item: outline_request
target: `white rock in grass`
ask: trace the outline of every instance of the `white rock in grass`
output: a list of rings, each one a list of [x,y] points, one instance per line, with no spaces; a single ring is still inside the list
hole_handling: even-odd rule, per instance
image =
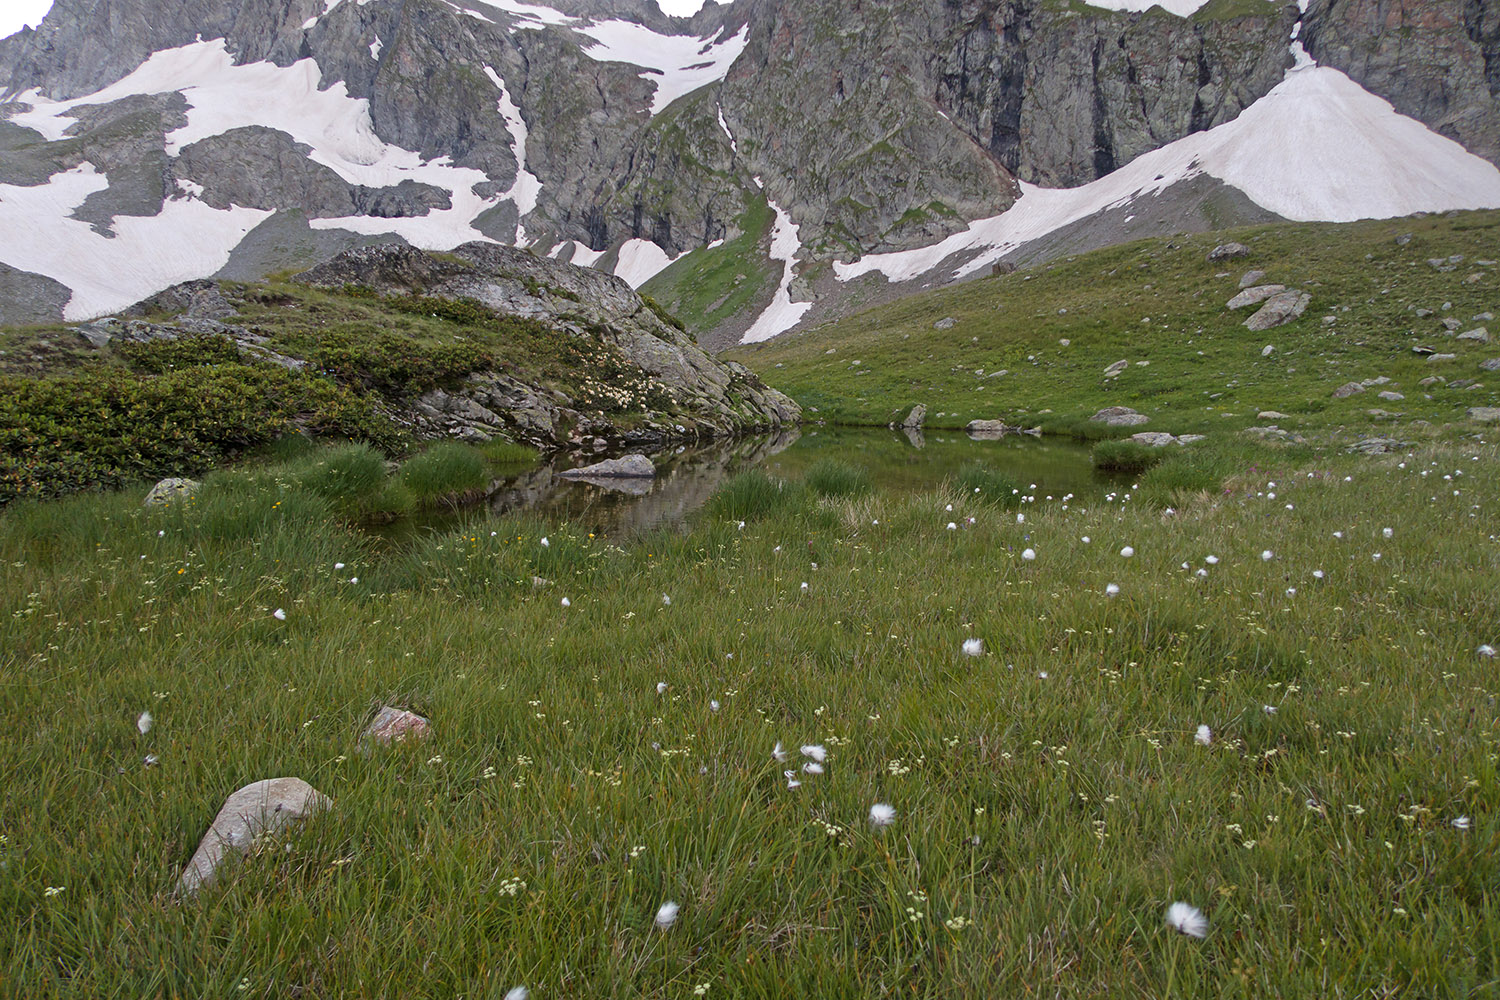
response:
[[[294,823],[304,820],[332,806],[329,798],[299,778],[285,777],[254,782],[239,789],[226,800],[184,871],[179,881],[179,890],[190,895],[214,883],[221,864],[228,854],[245,855],[250,851],[256,839],[264,834],[275,835]]]
[[[1169,927],[1184,935],[1200,939],[1206,936],[1208,929],[1208,919],[1198,908],[1183,902],[1175,902],[1169,906],[1166,915],[1166,922]]]
[[[656,927],[663,931],[669,930],[676,922],[679,916],[680,910],[679,904],[670,900],[663,903],[657,911],[654,921]]]
[[[149,507],[169,504],[175,501],[191,498],[200,485],[197,481],[185,478],[168,478],[160,481],[153,487],[144,500],[144,505]]]

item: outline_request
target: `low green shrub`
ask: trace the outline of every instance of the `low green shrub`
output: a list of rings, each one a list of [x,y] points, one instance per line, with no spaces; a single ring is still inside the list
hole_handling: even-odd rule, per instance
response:
[[[456,442],[441,442],[431,446],[405,463],[400,470],[399,479],[420,506],[454,506],[466,495],[482,489],[490,482],[484,455],[474,447]]]
[[[144,374],[163,374],[179,369],[194,366],[232,364],[242,361],[239,349],[230,338],[215,334],[196,334],[177,338],[123,343],[116,348],[116,352],[132,370]]]
[[[826,497],[852,497],[866,494],[871,488],[871,480],[866,470],[850,463],[836,459],[822,459],[810,466],[805,475],[806,485],[816,494]]]
[[[1111,440],[1098,442],[1091,451],[1094,468],[1098,471],[1131,475],[1141,474],[1161,463],[1165,457],[1164,449],[1128,440]]]

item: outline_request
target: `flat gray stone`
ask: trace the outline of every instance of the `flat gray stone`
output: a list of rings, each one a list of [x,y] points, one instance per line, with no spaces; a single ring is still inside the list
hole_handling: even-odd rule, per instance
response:
[[[1100,410],[1089,419],[1093,422],[1099,422],[1111,426],[1138,426],[1148,423],[1150,418],[1127,407],[1110,407]]]
[[[254,782],[234,792],[225,802],[179,880],[179,891],[190,895],[214,883],[221,864],[228,855],[244,856],[249,853],[257,839],[263,835],[274,836],[292,824],[306,819],[330,807],[333,801],[300,778],[284,777]]]
[[[966,431],[973,440],[997,440],[1010,434],[1019,433],[1020,429],[1007,424],[1002,420],[974,420],[967,425]]]
[[[923,404],[916,404],[900,425],[904,428],[920,428],[924,426],[927,414],[927,407]]]
[[[1246,273],[1241,279],[1239,285],[1240,289],[1245,289],[1253,287],[1260,284],[1265,276],[1265,272],[1261,270],[1253,270]]]
[[[1217,246],[1208,255],[1208,262],[1215,263],[1248,257],[1251,249],[1237,241]]]
[[[1257,332],[1281,326],[1291,322],[1298,318],[1304,313],[1311,301],[1309,294],[1292,289],[1274,295],[1267,300],[1261,309],[1243,323],[1246,328]]]
[[[1172,434],[1164,432],[1142,432],[1130,436],[1130,440],[1152,448],[1164,447],[1179,443],[1177,438]]]
[[[1117,376],[1125,371],[1129,366],[1129,360],[1120,360],[1106,368],[1104,372],[1104,377],[1108,378]]]
[[[656,477],[656,469],[649,459],[639,454],[632,454],[619,459],[613,459],[585,467],[557,473],[560,478],[571,479],[647,478]]]
[[[1500,407],[1476,407],[1468,409],[1468,416],[1474,420],[1487,423],[1500,422]]]
[[[1473,341],[1487,344],[1490,340],[1490,336],[1486,328],[1480,327],[1475,329],[1459,334],[1457,338],[1459,340]]]
[[[1365,391],[1365,387],[1359,383],[1351,382],[1343,385],[1336,389],[1333,394],[1334,398],[1339,399],[1346,398]]]
[[[1284,420],[1289,419],[1287,414],[1272,410],[1262,411],[1257,415],[1257,420],[1272,421]]]
[[[1192,434],[1187,434],[1178,436],[1178,443],[1182,445],[1190,445],[1206,439],[1206,435]]]
[[[1487,371],[1500,371],[1500,358],[1496,358],[1486,360],[1480,363],[1480,368]]]
[[[1286,290],[1286,286],[1277,284],[1272,284],[1248,288],[1242,291],[1227,302],[1226,308],[1233,310],[1239,309],[1262,302]]]
[[[933,328],[939,330],[947,330],[951,329],[955,326],[957,321],[954,317],[944,317],[934,323]]]
[[[144,500],[144,506],[159,506],[191,498],[200,485],[197,481],[185,478],[168,478],[160,481],[153,487]]]
[[[1429,362],[1439,362],[1455,360],[1457,355],[1449,353],[1435,353],[1427,356],[1426,360]]]
[[[1378,394],[1378,398],[1387,401],[1400,401],[1405,399],[1404,395],[1398,392],[1390,391],[1383,391]]]

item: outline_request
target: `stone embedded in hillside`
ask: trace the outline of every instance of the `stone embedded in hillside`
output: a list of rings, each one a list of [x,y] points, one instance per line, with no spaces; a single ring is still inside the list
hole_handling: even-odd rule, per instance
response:
[[[1480,363],[1480,368],[1487,371],[1500,371],[1500,358],[1492,358],[1484,361]]]
[[[642,454],[631,454],[622,458],[609,460],[585,467],[559,472],[558,477],[568,479],[603,478],[654,478],[657,474],[657,470],[651,461]]]
[[[1261,411],[1257,416],[1258,420],[1272,421],[1289,419],[1288,415],[1274,410]]]
[[[1368,455],[1374,455],[1394,453],[1409,447],[1409,443],[1390,438],[1375,437],[1363,439],[1350,446],[1347,450]]]
[[[1190,445],[1206,439],[1206,435],[1192,434],[1186,434],[1178,436],[1178,443],[1182,445]]]
[[[1241,279],[1239,285],[1240,289],[1247,289],[1256,286],[1264,279],[1266,272],[1259,270],[1253,270],[1246,273]]]
[[[1149,417],[1129,408],[1116,406],[1102,409],[1089,419],[1094,422],[1100,422],[1110,426],[1139,426],[1149,422]]]
[[[1460,329],[1462,325],[1461,321],[1455,318],[1449,317],[1441,321],[1445,329],[1449,332],[1456,332]]]
[[[1379,393],[1378,398],[1387,401],[1400,401],[1406,399],[1402,393],[1387,390]]]
[[[927,409],[924,404],[916,404],[900,425],[904,428],[921,428],[925,423],[927,413]]]
[[[1365,391],[1365,387],[1358,383],[1354,382],[1346,383],[1335,390],[1332,397],[1339,400]]]
[[[1500,407],[1476,407],[1468,409],[1468,415],[1471,419],[1482,422],[1500,422]]]
[[[1302,443],[1306,440],[1302,436],[1275,426],[1267,427],[1252,427],[1244,429],[1242,433],[1247,436],[1256,437],[1266,441],[1275,441],[1287,443]]]
[[[1116,377],[1125,371],[1129,366],[1129,360],[1120,360],[1106,368],[1103,374],[1105,378]]]
[[[186,478],[166,478],[157,483],[147,495],[144,501],[145,506],[159,506],[191,498],[200,485],[197,481]]]
[[[1272,296],[1260,310],[1244,322],[1244,326],[1253,331],[1261,331],[1284,325],[1293,321],[1302,315],[1310,303],[1312,297],[1308,294],[1292,289]]]
[[[1429,362],[1439,362],[1455,360],[1457,355],[1449,353],[1434,353],[1428,355],[1426,359]]]
[[[1251,250],[1245,245],[1235,242],[1218,245],[1210,252],[1207,259],[1211,263],[1216,263],[1248,257]]]
[[[997,440],[1009,434],[1018,433],[1019,429],[1006,424],[1003,420],[974,420],[967,425],[966,431],[973,440]]]
[[[1226,303],[1226,308],[1234,310],[1262,302],[1286,290],[1286,285],[1271,284],[1248,288],[1235,296]]]
[[[382,745],[388,745],[394,742],[402,742],[409,738],[414,739],[424,738],[430,731],[430,721],[426,718],[406,710],[385,706],[364,730],[364,739]]]
[[[1480,327],[1458,335],[1457,339],[1462,340],[1474,341],[1482,343],[1488,343],[1491,338],[1486,328]]]
[[[284,777],[255,782],[241,788],[228,797],[181,876],[178,885],[180,891],[190,895],[214,883],[222,862],[231,854],[243,856],[250,852],[259,838],[278,834],[290,826],[331,807],[332,801],[308,783],[298,778]]]
[[[939,320],[933,324],[933,328],[939,330],[949,330],[955,327],[957,320],[953,317],[946,317]]]
[[[1149,447],[1158,448],[1180,443],[1178,438],[1167,432],[1141,432],[1131,436],[1129,440]]]
[[[1275,353],[1276,349],[1273,345],[1266,345],[1262,351],[1262,357],[1269,358]]]

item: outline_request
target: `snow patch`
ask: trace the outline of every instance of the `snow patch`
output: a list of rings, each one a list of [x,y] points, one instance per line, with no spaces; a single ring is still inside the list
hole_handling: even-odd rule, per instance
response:
[[[718,123],[726,136],[730,139],[732,151],[738,155],[738,148],[737,141],[726,120],[723,112],[722,103],[717,104]]]
[[[775,214],[770,259],[783,261],[783,275],[772,301],[742,337],[741,343],[754,343],[768,340],[794,327],[815,303],[793,303],[790,293],[790,286],[795,277],[794,268],[797,255],[801,249],[798,227],[781,207],[768,199],[768,203]],[[761,187],[761,179],[756,177],[756,185]]]
[[[383,47],[382,41],[377,36],[369,46],[369,49],[372,60],[378,61],[380,53]]]
[[[731,66],[745,49],[749,35],[748,25],[729,38],[718,40],[659,34],[641,25],[621,20],[611,20],[578,26],[576,30],[592,39],[594,43],[583,48],[584,53],[597,61],[625,63],[643,68],[642,77],[654,81],[657,86],[651,110],[653,116],[681,97],[725,78]]]
[[[236,207],[221,212],[194,198],[168,200],[155,218],[120,216],[113,221],[114,239],[99,235],[85,222],[69,217],[90,195],[107,188],[109,179],[87,163],[54,176],[47,184],[30,187],[0,185],[0,260],[18,269],[48,276],[70,287],[74,293],[63,314],[67,320],[83,320],[119,310],[169,286],[218,271],[245,235],[273,213]]]
[[[1204,173],[1240,190],[1257,204],[1290,220],[1342,222],[1451,210],[1500,207],[1500,169],[1392,108],[1336,70],[1302,63],[1295,67],[1283,82],[1232,121],[1164,146],[1089,184],[1074,189],[1045,189],[1022,183],[1022,198],[1004,214],[974,222],[968,229],[928,248],[868,256],[852,264],[834,263],[835,277],[844,282],[878,270],[892,281],[907,281],[932,269],[956,252],[985,251],[952,274],[955,279],[977,272],[1022,245],[1095,213],[1124,206],[1138,198],[1158,194],[1179,182]]]
[[[637,289],[669,266],[675,259],[653,242],[641,239],[632,239],[623,244],[620,248],[614,274],[627,282],[633,289]],[[576,252],[572,263],[592,266],[582,262]]]
[[[1175,15],[1185,18],[1189,17],[1206,4],[1209,0],[1084,0],[1088,5],[1113,11],[1142,12],[1158,6]]]
[[[485,65],[484,72],[499,90],[498,109],[512,138],[514,152],[517,162],[517,176],[510,190],[501,196],[501,200],[512,200],[518,209],[518,218],[523,218],[536,209],[543,182],[527,168],[527,147],[529,131],[519,109],[508,93],[503,80],[493,68]],[[525,227],[518,222],[515,240],[517,246],[525,245]]]
[[[573,18],[551,8],[509,0],[486,0],[488,5],[524,19],[532,20],[544,25],[566,25],[574,23]]]

